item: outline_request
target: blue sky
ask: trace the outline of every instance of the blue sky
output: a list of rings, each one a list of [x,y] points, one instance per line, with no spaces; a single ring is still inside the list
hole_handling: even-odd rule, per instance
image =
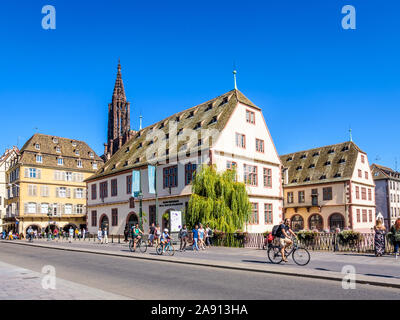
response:
[[[238,70],[238,89],[261,108],[279,153],[283,154],[349,140],[349,126],[353,131],[353,139],[369,156],[370,161],[394,167],[396,156],[400,167],[400,74],[399,59],[400,5],[398,1],[338,0],[234,1],[146,1],[124,0],[102,1],[51,0],[2,1],[0,5],[0,107],[1,113],[0,150],[18,143],[20,147],[37,130],[42,133],[84,140],[98,153],[102,155],[107,129],[107,110],[112,94],[119,57],[126,93],[131,105],[131,127],[137,130],[141,113],[145,126],[179,111],[218,96],[233,88],[232,68],[235,60]],[[41,9],[48,3],[56,8],[57,30],[43,30]],[[348,3],[356,8],[356,30],[343,30],[341,8]]]

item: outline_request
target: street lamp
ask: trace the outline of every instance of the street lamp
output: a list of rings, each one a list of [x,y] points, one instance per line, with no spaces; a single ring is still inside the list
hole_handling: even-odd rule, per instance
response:
[[[143,226],[142,221],[142,206],[143,194],[141,190],[140,191],[138,195],[138,198],[140,202],[139,215],[139,222],[140,228],[141,230]]]

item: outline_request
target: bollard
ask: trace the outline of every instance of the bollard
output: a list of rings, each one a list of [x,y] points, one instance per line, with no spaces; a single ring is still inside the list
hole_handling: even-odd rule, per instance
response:
[[[120,244],[120,235],[118,235],[118,244]]]
[[[114,238],[112,233],[111,238],[113,244],[113,238]]]

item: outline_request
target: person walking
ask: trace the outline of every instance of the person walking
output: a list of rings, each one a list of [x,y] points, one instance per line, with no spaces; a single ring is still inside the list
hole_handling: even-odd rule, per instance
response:
[[[86,234],[86,228],[83,228],[82,231],[82,236],[83,240],[85,240]]]
[[[160,244],[161,232],[161,230],[159,224],[157,224],[156,227],[156,243],[157,245]]]
[[[74,228],[73,230],[72,226],[70,226],[69,233],[69,243],[71,243],[74,235]]]
[[[375,226],[374,227],[375,234],[374,239],[375,252],[375,256],[381,256],[384,254],[385,250],[385,239],[386,229],[381,219],[378,219]]]
[[[108,244],[108,232],[107,228],[104,228],[103,233],[103,239],[105,244]]]
[[[398,259],[398,254],[400,243],[400,218],[397,218],[394,225],[391,228],[391,236],[394,247],[395,258]]]
[[[78,228],[76,228],[74,234],[75,232],[75,239],[76,241],[79,237],[79,232]]]
[[[206,244],[207,248],[211,248],[210,247],[212,244],[213,231],[209,226],[209,224],[206,225],[206,231],[205,229],[206,235]]]
[[[203,250],[205,250],[205,230],[202,225],[201,223],[199,226],[198,232],[199,234],[199,243],[198,247]]]
[[[58,238],[59,230],[56,228],[55,228],[53,233],[54,237],[54,238],[58,243]]]
[[[197,251],[199,251],[198,240],[199,242],[199,234],[198,225],[195,225],[195,227],[192,231],[193,235],[193,252],[196,248]]]
[[[180,252],[185,251],[186,251],[186,249],[188,238],[188,232],[186,224],[180,229],[178,236],[180,240]]]
[[[129,229],[128,225],[125,225],[124,234],[124,241],[127,242],[128,242],[129,233]]]
[[[152,223],[149,229],[149,236],[148,243],[149,241],[149,246],[154,246],[154,241],[156,230],[155,224],[153,223]]]
[[[102,242],[102,231],[100,227],[97,234],[97,235],[99,243],[101,244]]]

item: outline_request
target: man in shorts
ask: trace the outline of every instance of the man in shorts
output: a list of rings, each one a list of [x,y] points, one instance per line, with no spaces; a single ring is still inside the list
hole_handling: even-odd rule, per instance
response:
[[[294,236],[297,240],[297,235],[293,232],[289,226],[290,224],[290,219],[286,218],[284,221],[284,223],[280,225],[279,231],[279,240],[281,248],[281,254],[284,262],[288,262],[287,258],[285,256],[285,248],[291,245],[292,244],[292,240],[291,239],[290,234]]]

